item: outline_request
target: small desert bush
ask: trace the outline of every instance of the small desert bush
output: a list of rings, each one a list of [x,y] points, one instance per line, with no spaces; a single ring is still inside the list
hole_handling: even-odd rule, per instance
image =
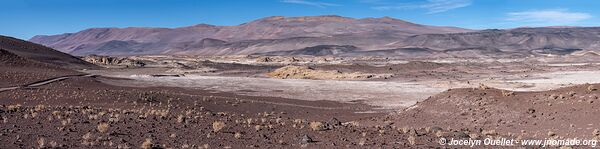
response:
[[[182,115],[178,115],[177,119],[177,123],[183,123],[185,121],[185,117]]]
[[[480,82],[479,87],[480,90],[486,90],[491,88],[487,86],[488,85],[482,84]]]
[[[408,137],[407,140],[408,141],[410,145],[415,145],[416,143],[416,138],[415,137],[411,135],[411,136]]]
[[[262,126],[260,125],[255,125],[255,127],[254,127],[256,131],[260,131],[262,128]]]
[[[97,128],[98,132],[103,133],[107,132],[109,128],[109,124],[107,123],[101,123],[99,124],[98,124]]]
[[[93,142],[91,142],[92,140],[92,134],[88,132],[89,133],[87,133],[84,135],[82,137],[83,141],[82,139],[82,144],[85,145],[93,145]]]
[[[236,139],[240,139],[242,136],[242,134],[238,132],[237,131],[234,135],[234,136]]]
[[[315,131],[321,131],[326,130],[325,125],[321,122],[311,122],[309,125],[310,128]]]
[[[34,109],[36,111],[40,111],[44,109],[45,109],[46,106],[41,104],[37,105],[36,105]]]
[[[587,87],[587,90],[590,92],[595,91],[598,89],[593,85],[591,85]]]
[[[224,122],[218,121],[214,121],[212,125],[213,129],[214,132],[218,132],[224,128],[226,126]]]
[[[46,143],[44,142],[46,142],[44,138],[38,138],[37,143],[38,144],[38,148],[45,148],[46,147]]]
[[[510,96],[514,95],[514,92],[510,91],[502,90],[502,95],[505,96]]]
[[[151,149],[153,145],[152,140],[153,139],[147,138],[145,140],[140,147],[140,148],[145,149]]]
[[[15,112],[20,109],[21,109],[22,105],[21,104],[17,104],[15,105],[9,105],[7,108],[8,111]]]

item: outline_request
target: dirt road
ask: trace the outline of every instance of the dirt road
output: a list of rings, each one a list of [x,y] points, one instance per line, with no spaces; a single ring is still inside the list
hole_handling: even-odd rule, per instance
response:
[[[91,77],[96,75],[89,74],[85,74],[83,75],[73,75],[58,77],[45,80],[39,81],[32,83],[24,85],[17,86],[11,87],[0,88],[0,92],[8,91],[17,89],[21,88],[36,87],[37,87],[60,81],[68,79],[74,77]]]

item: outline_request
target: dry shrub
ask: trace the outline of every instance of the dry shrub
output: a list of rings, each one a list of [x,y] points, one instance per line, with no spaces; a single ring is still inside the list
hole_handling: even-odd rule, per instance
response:
[[[38,144],[38,148],[45,148],[46,147],[46,143],[44,142],[46,142],[44,138],[38,138],[37,143]]]
[[[240,139],[242,136],[242,134],[238,132],[237,131],[234,135],[234,136],[236,139]]]
[[[416,138],[415,137],[411,135],[411,136],[408,137],[407,140],[411,145],[415,145],[416,143]]]
[[[143,149],[151,149],[153,145],[152,140],[153,139],[147,138],[145,140],[140,147]]]
[[[514,92],[510,91],[502,90],[502,95],[508,97],[506,96],[510,96],[514,95]]]
[[[17,104],[15,105],[9,105],[7,108],[8,111],[16,112],[18,110],[23,106],[21,104]]]
[[[260,131],[262,128],[262,126],[260,125],[255,125],[255,129],[256,131]]]
[[[556,136],[556,133],[552,131],[550,131],[546,134],[551,137]]]
[[[486,90],[491,88],[489,87],[484,84],[481,84],[480,82],[479,87],[480,90]]]
[[[177,118],[177,123],[183,123],[185,121],[185,117],[183,115],[179,115]]]
[[[86,133],[86,134],[82,136],[82,140],[83,139],[81,144],[86,145],[93,145],[93,142],[91,142],[92,140],[92,134],[90,132]]]
[[[309,125],[310,128],[315,131],[321,131],[326,130],[325,127],[325,125],[321,122],[311,122]]]
[[[108,123],[101,123],[97,126],[97,130],[101,133],[104,133],[108,131],[109,125]]]
[[[405,134],[409,132],[410,132],[411,128],[407,127],[400,127],[402,128],[398,128],[398,130],[400,133],[404,133]]]
[[[587,87],[587,90],[590,92],[595,91],[598,89],[593,85],[591,85]]]
[[[36,105],[34,109],[36,111],[40,111],[44,109],[45,109],[46,106],[41,104],[37,105]]]
[[[213,129],[214,132],[218,132],[224,128],[226,126],[224,122],[218,121],[214,121],[212,125]]]
[[[497,130],[483,130],[481,133],[484,135],[489,136],[493,136],[499,134],[495,131]]]

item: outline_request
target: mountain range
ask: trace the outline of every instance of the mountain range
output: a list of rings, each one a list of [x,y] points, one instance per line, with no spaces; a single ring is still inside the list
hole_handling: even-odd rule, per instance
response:
[[[510,55],[551,54],[568,54],[575,51],[588,50],[595,51],[600,45],[600,28],[592,27],[555,27],[477,30],[473,30],[454,27],[430,26],[417,24],[389,17],[356,19],[338,16],[323,16],[289,17],[274,16],[256,20],[236,26],[218,26],[202,24],[187,27],[173,28],[142,28],[138,27],[120,28],[93,28],[74,33],[68,33],[57,35],[41,35],[35,36],[29,40],[73,55],[81,56],[94,54],[116,56],[139,55],[245,55],[253,54],[272,55],[329,55],[352,56],[370,55],[385,56],[418,54],[419,55],[454,56],[499,55],[506,54]]]

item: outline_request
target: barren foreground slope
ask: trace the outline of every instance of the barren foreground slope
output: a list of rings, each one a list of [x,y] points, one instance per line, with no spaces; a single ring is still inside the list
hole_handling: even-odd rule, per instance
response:
[[[517,138],[549,138],[560,139],[571,138],[598,139],[599,134],[599,120],[592,118],[600,114],[598,109],[600,101],[599,97],[598,84],[587,84],[547,91],[535,92],[516,92],[487,88],[471,88],[453,89],[431,97],[407,109],[389,116],[397,126],[410,126],[414,127],[433,126],[480,132],[485,131],[493,131],[497,134]]]
[[[85,75],[72,75],[74,71],[19,57],[9,52],[1,51],[2,68],[11,71],[0,71],[2,82],[13,81],[0,87],[0,148],[178,148],[248,148],[252,147],[265,148],[294,148],[303,147],[326,148],[339,147],[352,148],[361,146],[408,147],[415,144],[414,140],[429,140],[421,142],[433,142],[432,134],[417,137],[390,127],[372,127],[373,123],[361,123],[357,121],[384,115],[380,113],[357,113],[357,111],[368,111],[374,107],[361,104],[350,104],[327,101],[305,101],[280,98],[249,96],[240,96],[233,93],[214,93],[200,89],[157,87],[153,88],[123,87],[108,85],[101,82],[108,80],[118,81],[119,79]],[[17,76],[23,80],[14,81]],[[427,146],[436,144],[428,143],[422,145]],[[55,73],[47,72],[53,69]]]
[[[572,55],[557,57],[535,57],[523,59],[467,59],[401,60],[390,58],[274,57],[250,56],[228,57],[192,57],[150,56],[115,58],[96,56],[85,59],[107,68],[76,71],[51,63],[25,57],[6,50],[0,50],[0,91],[0,148],[259,148],[441,148],[458,146],[444,146],[438,142],[444,139],[558,139],[577,138],[597,141],[600,131],[594,118],[599,112],[600,84],[582,84],[597,81],[588,77],[578,80],[579,75],[563,75],[556,72],[577,72],[585,74],[596,74],[594,70],[599,68],[594,56],[586,57]],[[366,77],[387,73],[386,77]],[[348,77],[356,74],[367,76],[359,78]],[[538,90],[550,87],[554,90]]]

